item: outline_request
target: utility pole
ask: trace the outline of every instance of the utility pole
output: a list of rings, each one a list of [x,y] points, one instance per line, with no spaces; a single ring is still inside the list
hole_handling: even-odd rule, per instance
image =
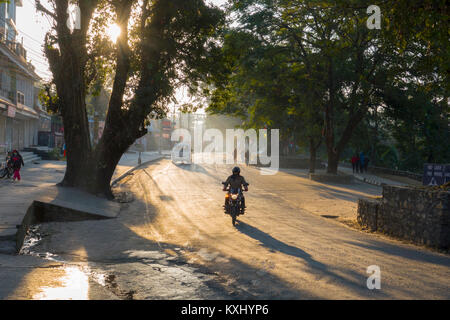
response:
[[[161,152],[162,136],[162,121],[161,119],[157,120],[159,121],[159,145],[158,150],[159,154],[163,153]]]

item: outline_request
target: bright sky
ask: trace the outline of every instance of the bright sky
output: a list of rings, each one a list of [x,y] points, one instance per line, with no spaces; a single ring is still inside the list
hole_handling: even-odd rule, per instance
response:
[[[16,41],[23,41],[24,46],[27,51],[27,59],[32,62],[36,69],[36,73],[44,79],[48,81],[51,77],[51,74],[48,68],[48,64],[43,52],[43,45],[46,32],[50,29],[50,21],[37,12],[34,6],[34,0],[23,0],[23,7],[17,7],[16,23],[19,31],[19,35]],[[45,0],[41,2],[44,4],[48,1]]]

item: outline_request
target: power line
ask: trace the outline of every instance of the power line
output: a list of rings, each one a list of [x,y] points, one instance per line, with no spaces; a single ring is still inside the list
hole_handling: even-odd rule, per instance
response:
[[[21,43],[22,46],[26,49],[27,53],[33,56],[33,60],[35,60],[35,62],[42,64],[46,66],[48,65],[48,62],[43,59],[45,56],[43,52],[39,52],[33,49],[27,45]],[[23,34],[37,43],[41,45],[43,44],[32,37],[26,34],[22,31],[18,29],[16,30],[19,31]],[[8,22],[4,19],[0,17],[0,21],[4,23],[6,23]],[[21,34],[16,35],[19,36],[21,36]]]
[[[42,42],[29,35],[23,31],[19,29],[16,26],[15,30],[19,32],[23,35],[34,41],[39,44],[42,45]],[[9,23],[4,19],[5,18],[0,17],[0,22],[7,24]]]

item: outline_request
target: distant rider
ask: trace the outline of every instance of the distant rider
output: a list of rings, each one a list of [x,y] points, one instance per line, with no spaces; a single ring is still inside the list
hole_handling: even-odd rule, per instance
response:
[[[242,192],[243,187],[245,191],[248,191],[248,184],[243,176],[240,175],[240,168],[238,167],[234,167],[232,171],[232,175],[228,177],[224,184],[224,186],[223,190],[226,191],[227,187],[230,186],[230,191],[240,190],[241,199],[241,205],[242,213],[244,208],[246,208],[245,203],[245,198]],[[225,206],[227,205],[227,201],[225,199]]]

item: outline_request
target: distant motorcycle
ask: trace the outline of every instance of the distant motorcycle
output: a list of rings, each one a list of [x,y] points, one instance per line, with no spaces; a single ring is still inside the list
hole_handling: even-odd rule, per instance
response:
[[[245,209],[241,206],[242,200],[242,191],[239,189],[235,189],[227,188],[229,189],[225,190],[227,193],[225,196],[225,213],[230,215],[232,218],[232,222],[233,226],[235,226],[236,220],[239,215],[243,213]],[[224,182],[222,182],[223,185],[227,184]]]

